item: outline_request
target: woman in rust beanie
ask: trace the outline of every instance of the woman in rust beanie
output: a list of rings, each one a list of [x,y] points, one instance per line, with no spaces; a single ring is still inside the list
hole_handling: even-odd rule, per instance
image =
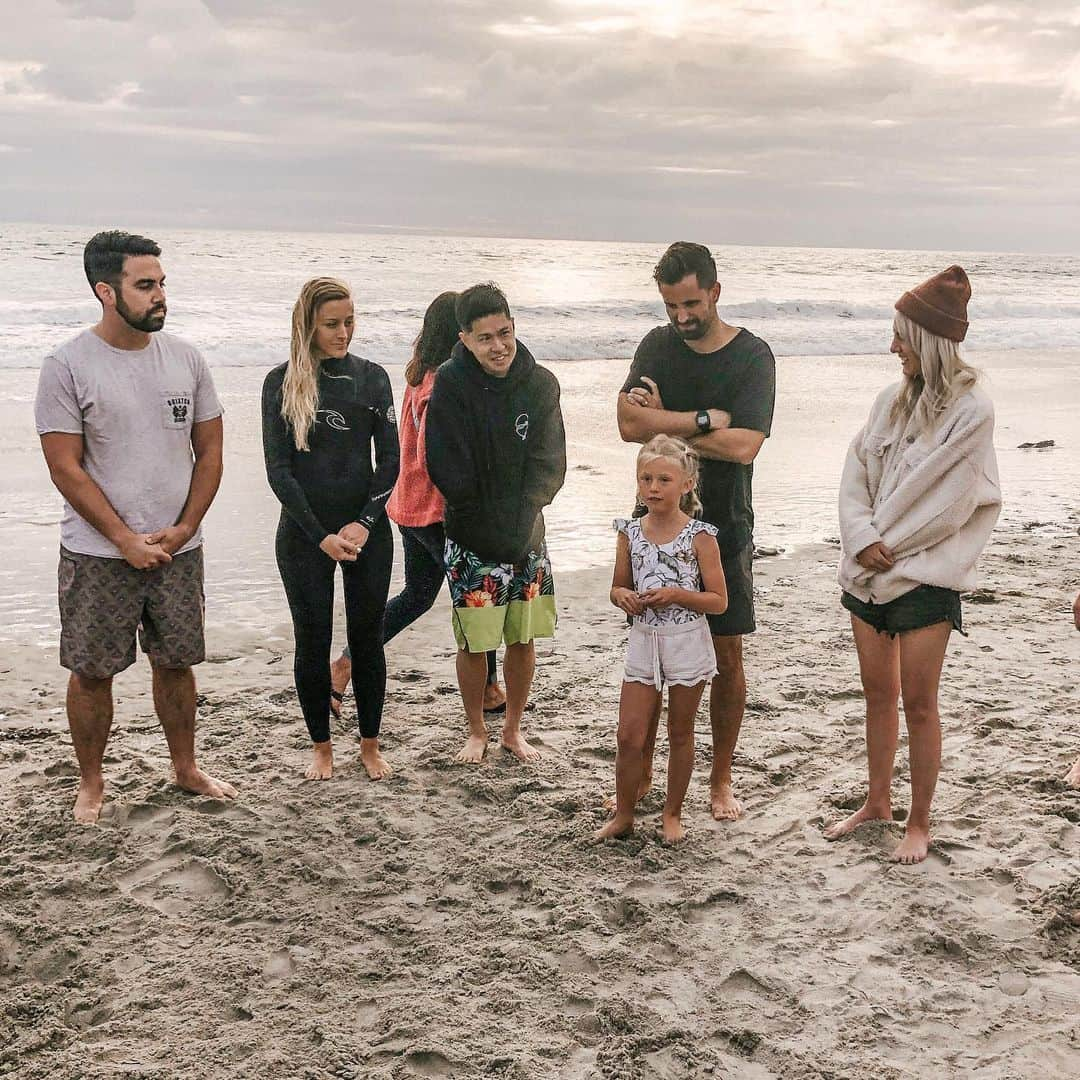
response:
[[[978,384],[977,372],[961,358],[958,345],[966,336],[970,284],[963,268],[953,265],[905,294],[896,303],[891,352],[899,357],[903,379],[882,392],[849,449],[841,483],[840,501],[842,605],[850,612],[865,697],[870,791],[860,811],[825,830],[827,839],[838,839],[868,820],[892,820],[890,787],[898,736],[898,701],[902,694],[909,741],[912,798],[904,838],[891,858],[906,864],[924,860],[930,841],[930,809],[940,763],[941,730],[938,709],[938,683],[951,630],[962,631],[960,593],[975,586],[975,564],[996,522],[1001,502],[993,440],[993,403]]]

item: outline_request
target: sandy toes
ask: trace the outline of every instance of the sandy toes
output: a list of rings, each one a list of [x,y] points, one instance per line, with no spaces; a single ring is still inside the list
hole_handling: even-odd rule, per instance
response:
[[[687,832],[679,816],[661,814],[661,831],[664,842],[668,844],[678,844],[686,838]]]
[[[593,834],[594,843],[622,837],[632,833],[634,826],[634,820],[632,816],[623,818],[616,817],[607,823]]]
[[[100,815],[104,799],[104,784],[102,780],[95,784],[89,784],[81,781],[73,811],[74,820],[77,824],[84,825],[96,824]]]
[[[829,841],[834,841],[849,834],[863,824],[872,821],[892,821],[892,815],[891,808],[871,808],[865,805],[842,821],[834,823],[823,830],[823,837]]]
[[[470,735],[463,747],[454,758],[457,763],[479,764],[483,759],[487,751],[488,741],[485,737]]]
[[[374,781],[382,780],[390,775],[392,770],[389,764],[381,754],[379,748],[377,739],[361,739],[360,761],[370,779]]]
[[[742,806],[734,796],[732,787],[730,783],[721,783],[711,788],[710,799],[710,805],[713,818],[717,820],[736,820],[742,815]]]
[[[921,829],[916,829],[909,825],[902,841],[890,857],[891,861],[906,865],[918,864],[926,859],[928,852],[930,840],[929,832]]]
[[[324,743],[313,744],[313,757],[304,774],[306,780],[329,780],[333,775],[333,762],[332,743],[328,741]]]
[[[529,744],[522,734],[519,732],[509,737],[504,733],[501,740],[501,746],[512,754],[519,760],[526,763],[531,763],[540,760],[541,753]]]
[[[216,779],[200,769],[196,769],[181,776],[177,774],[176,781],[177,785],[183,789],[195,794],[200,794],[214,799],[225,800],[231,800],[236,798],[238,793],[234,786],[224,781]]]

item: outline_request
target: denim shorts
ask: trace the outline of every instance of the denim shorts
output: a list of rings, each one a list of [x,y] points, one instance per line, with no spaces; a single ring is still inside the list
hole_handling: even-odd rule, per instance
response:
[[[963,634],[960,593],[954,590],[935,586],[921,585],[891,601],[881,605],[862,601],[846,591],[842,592],[841,602],[843,607],[879,632],[886,632],[893,638],[898,634],[922,628],[942,622],[950,622],[955,630]]]

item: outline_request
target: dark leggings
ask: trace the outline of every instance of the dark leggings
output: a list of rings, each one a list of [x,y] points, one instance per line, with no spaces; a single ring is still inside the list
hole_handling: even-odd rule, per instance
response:
[[[286,514],[281,515],[275,544],[277,561],[291,611],[295,642],[294,682],[312,742],[324,742],[330,739],[329,714],[331,684],[329,663],[332,640],[335,562],[311,542]],[[352,679],[361,737],[374,739],[379,732],[385,692],[386,668],[383,647],[383,625],[393,557],[393,541],[388,521],[383,516],[376,523],[356,562],[342,562],[347,639],[353,656]]]
[[[405,581],[403,590],[387,603],[384,627],[384,643],[388,642],[432,607],[445,581],[444,553],[445,545],[445,532],[441,522],[418,527],[398,526],[403,540]],[[488,683],[496,682],[496,652],[487,652]],[[351,656],[351,645],[343,653],[347,656]]]

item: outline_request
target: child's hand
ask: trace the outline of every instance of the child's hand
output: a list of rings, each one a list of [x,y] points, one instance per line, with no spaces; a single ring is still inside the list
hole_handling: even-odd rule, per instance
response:
[[[671,587],[664,587],[646,591],[640,594],[640,599],[646,608],[660,609],[680,602],[683,590]]]
[[[616,587],[611,590],[610,598],[613,604],[631,616],[639,616],[644,613],[645,607],[638,593],[631,589],[620,587]]]

